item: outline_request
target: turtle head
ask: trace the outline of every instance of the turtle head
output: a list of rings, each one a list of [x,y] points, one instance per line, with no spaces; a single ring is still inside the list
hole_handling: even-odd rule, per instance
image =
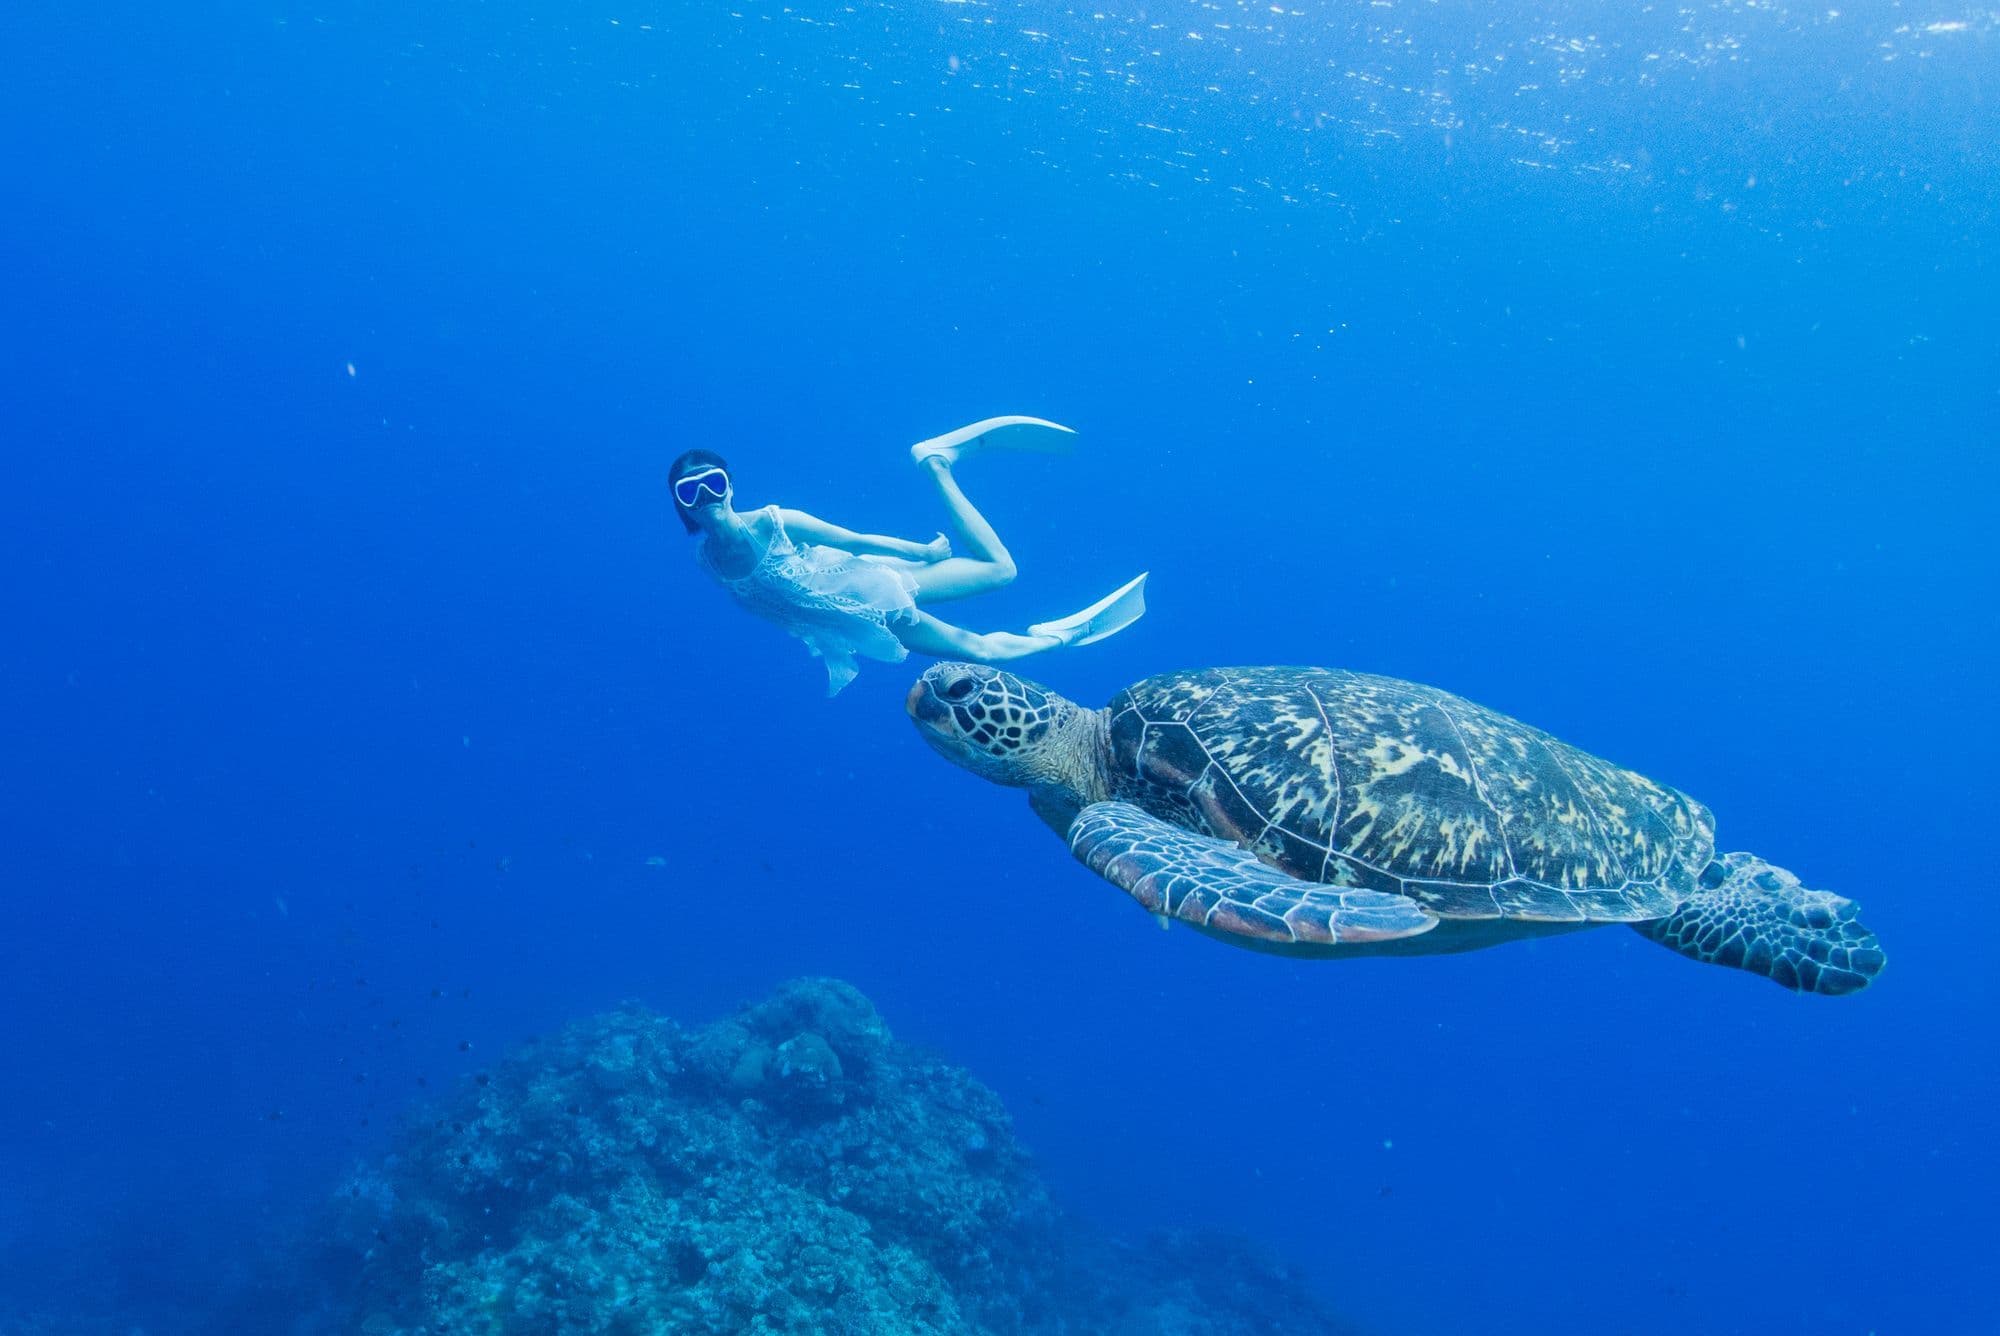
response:
[[[1095,779],[1098,717],[1049,689],[993,667],[964,663],[940,663],[928,669],[905,698],[907,711],[926,741],[946,758],[992,782],[1014,787],[1063,790],[1089,800],[1100,785]]]

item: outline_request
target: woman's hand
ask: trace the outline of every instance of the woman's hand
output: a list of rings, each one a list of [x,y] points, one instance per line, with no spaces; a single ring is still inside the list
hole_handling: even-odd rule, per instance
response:
[[[933,565],[952,556],[950,541],[941,532],[932,542],[922,543],[896,537],[856,532],[827,522],[802,511],[781,509],[779,518],[786,532],[799,542],[825,545],[856,555],[877,555]]]

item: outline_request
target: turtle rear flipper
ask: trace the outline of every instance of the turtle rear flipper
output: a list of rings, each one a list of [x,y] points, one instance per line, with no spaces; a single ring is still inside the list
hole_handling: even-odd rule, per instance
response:
[[[1702,875],[1700,888],[1667,917],[1633,925],[1638,932],[1697,960],[1732,966],[1764,975],[1795,991],[1838,995],[1861,990],[1882,970],[1886,958],[1875,935],[1858,921],[1855,903],[1831,893],[1805,888],[1793,874],[1745,852],[1720,856]]]
[[[1191,832],[1124,802],[1100,802],[1085,807],[1068,829],[1072,853],[1090,869],[1127,892],[1151,913],[1180,919],[1215,932],[1265,943],[1317,946],[1377,942],[1418,935],[1435,927],[1439,920],[1407,896],[1304,882],[1277,871],[1229,842]]]

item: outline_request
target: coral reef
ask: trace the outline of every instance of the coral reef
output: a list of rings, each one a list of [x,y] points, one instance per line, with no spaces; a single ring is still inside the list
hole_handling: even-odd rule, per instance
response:
[[[109,1331],[158,1336],[664,1336],[682,1333],[826,1333],[1159,1336],[1334,1332],[1341,1329],[1284,1268],[1227,1238],[1164,1235],[1134,1247],[1113,1240],[1052,1204],[997,1097],[962,1071],[893,1039],[865,997],[841,982],[802,979],[734,1016],[693,1031],[632,1005],[523,1046],[407,1118],[383,1153],[356,1168],[327,1205],[264,1201],[238,1218],[196,1219],[174,1212],[174,1229],[132,1227],[66,1247],[22,1241],[0,1250],[0,1336],[80,1336]]]
[[[1328,1332],[1339,1328],[1281,1269],[1223,1241],[1165,1238],[1124,1250],[1057,1210],[1037,1178],[997,1097],[963,1072],[895,1041],[864,996],[839,981],[798,980],[737,1015],[696,1031],[631,1006],[521,1048],[403,1133],[391,1154],[346,1185],[335,1231],[351,1252],[352,1329],[376,1336],[661,1332],[1120,1333]]]

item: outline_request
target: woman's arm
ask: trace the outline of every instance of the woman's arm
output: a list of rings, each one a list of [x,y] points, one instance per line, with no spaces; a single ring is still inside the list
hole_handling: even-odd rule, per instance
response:
[[[799,541],[828,545],[857,554],[879,555],[926,563],[942,560],[950,555],[950,542],[941,534],[930,543],[920,543],[883,536],[856,532],[829,523],[802,511],[781,508],[780,517],[787,532]]]

